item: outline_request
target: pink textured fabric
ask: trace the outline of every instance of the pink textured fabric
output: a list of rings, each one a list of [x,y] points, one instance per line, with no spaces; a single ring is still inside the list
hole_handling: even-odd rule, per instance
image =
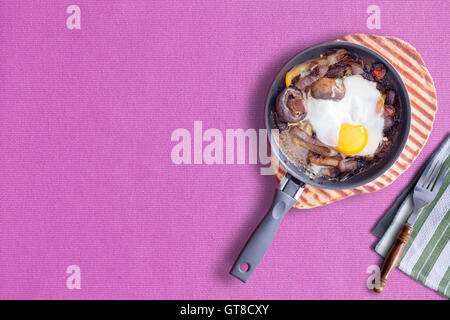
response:
[[[366,28],[368,1],[335,1],[326,5],[317,1],[77,1],[1,1],[0,9],[0,298],[79,299],[108,298],[121,299],[340,299],[440,299],[439,295],[397,270],[390,279],[389,290],[378,297],[366,288],[367,266],[380,264],[380,258],[371,248],[376,240],[370,230],[447,133],[449,128],[450,76],[446,66],[450,58],[449,19],[450,3],[446,1],[376,2],[381,10],[381,29],[373,31]],[[274,75],[287,59],[308,46],[356,32],[393,35],[413,44],[422,55],[435,81],[439,102],[437,117],[429,142],[413,166],[391,186],[377,193],[355,197],[321,208],[305,211],[293,210],[287,216],[266,256],[248,283],[244,284],[227,274],[245,242],[270,205],[276,185],[274,176],[260,176],[258,165],[174,165],[171,160],[171,133],[177,128],[193,129],[193,121],[202,120],[204,128],[264,128],[262,112],[266,92]],[[81,7],[81,30],[66,29],[66,7],[75,3]],[[66,289],[66,267],[79,264],[81,271],[81,290]]]

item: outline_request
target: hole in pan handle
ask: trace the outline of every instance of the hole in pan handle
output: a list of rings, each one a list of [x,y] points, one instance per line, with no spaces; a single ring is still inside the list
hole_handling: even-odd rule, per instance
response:
[[[274,237],[282,219],[297,201],[305,186],[303,182],[299,181],[288,174],[286,174],[282,180],[276,194],[272,207],[253,233],[231,270],[231,274],[245,283],[254,271],[264,256]]]

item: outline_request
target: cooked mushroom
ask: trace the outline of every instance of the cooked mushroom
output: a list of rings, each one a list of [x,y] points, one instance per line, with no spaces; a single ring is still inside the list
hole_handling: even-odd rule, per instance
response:
[[[295,125],[307,134],[307,136],[312,137],[313,137],[314,134],[312,125],[311,124],[308,120],[304,120]]]
[[[327,78],[339,78],[343,77],[349,68],[349,66],[348,65],[340,64],[336,64],[332,66],[331,66],[325,76]]]
[[[291,131],[294,135],[308,143],[316,145],[323,146],[323,144],[318,140],[310,135],[300,128],[298,127],[293,127],[291,130]]]
[[[319,64],[319,63],[313,61],[311,64],[310,69],[311,70],[310,74],[297,80],[294,86],[301,90],[302,90],[307,87],[310,86],[316,81],[323,77],[324,77],[328,70],[328,66]]]
[[[325,99],[340,100],[344,97],[345,93],[345,87],[341,79],[326,78],[322,78],[315,83],[312,88],[311,93],[314,98],[319,99]]]
[[[350,63],[349,63],[353,75],[360,75],[364,73],[363,67],[360,64],[352,62]]]
[[[384,105],[383,116],[385,121],[384,123],[386,128],[393,126],[394,122],[395,109],[393,106],[389,105]]]
[[[373,65],[371,61],[367,59],[363,58],[362,59],[363,69],[365,73],[370,73],[372,71]]]
[[[284,89],[277,98],[276,105],[276,109],[278,116],[282,121],[287,122],[294,123],[302,120],[306,115],[306,110],[302,96],[301,92],[293,88],[289,87]]]
[[[309,152],[308,154],[308,158],[311,163],[321,166],[327,166],[336,167],[338,166],[340,161],[339,160],[337,157],[327,157],[312,153],[313,152]]]
[[[280,130],[285,130],[287,127],[287,123],[280,120],[278,115],[277,113],[272,111],[271,116],[272,114],[272,120],[276,127],[277,128]]]
[[[364,72],[362,75],[362,77],[369,81],[375,81],[375,77],[370,73]]]
[[[386,104],[384,106],[383,117],[386,118],[390,117],[394,117],[395,113],[395,109],[392,105]]]
[[[348,56],[348,51],[344,49],[338,49],[337,51],[327,56],[328,64],[331,65],[335,64],[342,60],[347,54]]]
[[[341,172],[348,172],[356,170],[358,168],[358,164],[356,159],[352,158],[347,158],[340,161],[339,162],[338,167]]]
[[[364,71],[362,65],[351,60],[349,61],[345,61],[348,59],[345,59],[340,62],[334,65],[330,66],[328,71],[325,77],[330,78],[341,78],[348,74],[349,73],[352,75],[360,75],[364,73]]]
[[[382,158],[386,156],[389,151],[390,147],[391,149],[392,144],[391,140],[384,140],[383,138],[383,140],[377,149],[376,154],[376,156]]]
[[[377,82],[376,87],[379,92],[383,94],[385,94],[386,90],[385,86],[381,83],[379,82]]]
[[[393,126],[394,125],[394,121],[393,118],[389,117],[384,119],[384,124],[385,128],[389,128]]]
[[[318,140],[309,135],[304,131],[297,127],[292,127],[290,132],[299,146],[301,146],[315,153],[319,154],[323,156],[332,157],[337,155],[338,153],[337,151],[325,145]]]
[[[386,70],[383,64],[379,63],[375,64],[374,63],[372,73],[375,77],[377,80],[381,80],[384,78],[386,74]]]
[[[334,167],[323,167],[322,169],[321,167],[317,175],[320,176],[328,178],[335,178],[337,177],[339,173],[337,169]]]
[[[388,90],[385,103],[388,105],[393,105],[395,97],[396,94],[394,90]]]

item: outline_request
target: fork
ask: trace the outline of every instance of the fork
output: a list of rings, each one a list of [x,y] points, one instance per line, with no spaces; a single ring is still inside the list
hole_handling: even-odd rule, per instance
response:
[[[374,286],[374,291],[378,293],[382,293],[391,274],[397,265],[404,249],[408,242],[413,231],[413,227],[418,213],[421,209],[431,203],[437,194],[449,169],[448,165],[444,166],[445,158],[438,157],[428,164],[419,179],[414,188],[413,197],[414,208],[407,221],[404,225],[396,240],[385,259],[381,270],[379,286]]]

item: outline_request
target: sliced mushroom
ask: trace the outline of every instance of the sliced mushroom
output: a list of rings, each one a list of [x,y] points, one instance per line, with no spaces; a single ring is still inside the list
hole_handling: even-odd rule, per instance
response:
[[[291,129],[291,133],[307,143],[316,145],[323,146],[323,144],[318,140],[310,135],[300,128],[298,127],[294,127]]]
[[[301,114],[305,113],[306,110],[304,102],[302,98],[300,97],[295,97],[292,99],[288,99],[287,101],[287,105],[289,109],[293,112],[295,113],[293,114],[297,117]]]
[[[305,132],[308,136],[313,137],[314,132],[311,124],[308,120],[303,120],[305,121],[301,121],[298,125],[299,128]]]
[[[311,163],[321,166],[327,166],[336,167],[338,166],[340,161],[339,160],[337,157],[327,157],[312,153],[313,152],[309,152],[308,154],[308,158]]]
[[[394,120],[395,112],[396,112],[394,107],[386,104],[385,106],[384,104],[383,116],[385,120],[385,127],[389,128],[390,127],[394,124]]]
[[[349,63],[353,75],[360,75],[364,73],[363,67],[360,64],[352,62],[350,63]]]
[[[373,65],[372,75],[373,74],[377,80],[381,80],[385,77],[386,73],[386,70],[383,64],[379,63],[377,63]]]
[[[375,77],[370,73],[365,72],[362,74],[362,78],[363,76],[366,80],[371,81],[375,81]]]
[[[360,64],[353,61],[347,61],[343,60],[343,61],[329,67],[329,69],[325,77],[330,78],[341,78],[348,74],[355,75],[360,75],[364,73],[363,66]]]
[[[319,99],[325,99],[340,100],[344,97],[345,93],[345,87],[341,79],[326,78],[322,78],[315,83],[312,88],[311,93],[314,98]]]
[[[345,74],[349,68],[349,65],[337,64],[332,66],[331,66],[325,76],[327,78],[342,78]]]
[[[394,90],[388,90],[385,103],[388,105],[393,105],[395,97],[396,94]]]
[[[311,70],[310,74],[297,80],[297,81],[294,86],[301,90],[302,90],[307,87],[312,85],[314,82],[323,77],[324,77],[328,70],[328,66],[319,64],[319,63],[313,61],[310,68]]]
[[[392,144],[391,140],[385,139],[383,139],[381,143],[378,147],[376,152],[376,156],[381,158],[386,156],[388,153],[392,145]]]
[[[338,169],[334,167],[323,167],[322,169],[321,167],[317,175],[322,177],[331,178],[336,178],[339,174]]]
[[[393,118],[389,117],[387,118],[385,118],[384,121],[384,126],[385,128],[389,128],[393,126],[394,125],[394,121]]]
[[[332,53],[327,56],[328,64],[331,65],[335,64],[342,60],[347,54],[348,56],[348,51],[344,49],[338,49],[338,50],[333,53]]]
[[[277,98],[276,105],[276,111],[280,120],[286,122],[295,123],[302,120],[306,115],[306,110],[304,102],[302,96],[301,92],[293,88],[289,87],[284,89]]]
[[[356,159],[352,158],[347,158],[340,161],[339,162],[338,167],[341,173],[342,172],[348,172],[356,170],[358,168],[358,164]]]
[[[385,94],[386,90],[385,86],[382,83],[378,82],[377,81],[376,86],[377,89],[380,93]]]
[[[332,157],[338,155],[337,151],[323,144],[318,140],[309,135],[304,131],[297,127],[292,127],[290,132],[293,137],[298,145],[303,147],[315,153],[328,157]]]
[[[393,117],[395,114],[395,109],[392,105],[386,104],[384,106],[383,116],[386,118],[387,117]]]
[[[299,89],[302,90],[307,87],[311,86],[314,82],[323,77],[327,74],[329,68],[337,63],[342,60],[349,55],[348,51],[344,49],[340,49],[330,54],[325,58],[318,59],[311,62],[309,68],[311,72],[307,75],[298,79],[294,85]],[[292,77],[288,78],[291,79]],[[290,81],[287,82],[290,83]]]
[[[365,73],[370,73],[372,71],[373,67],[373,65],[371,61],[367,59],[363,58],[362,59],[363,69]]]
[[[272,120],[276,127],[277,128],[280,130],[285,130],[287,127],[287,123],[280,120],[278,115],[277,113],[272,111],[271,116],[272,114]]]

